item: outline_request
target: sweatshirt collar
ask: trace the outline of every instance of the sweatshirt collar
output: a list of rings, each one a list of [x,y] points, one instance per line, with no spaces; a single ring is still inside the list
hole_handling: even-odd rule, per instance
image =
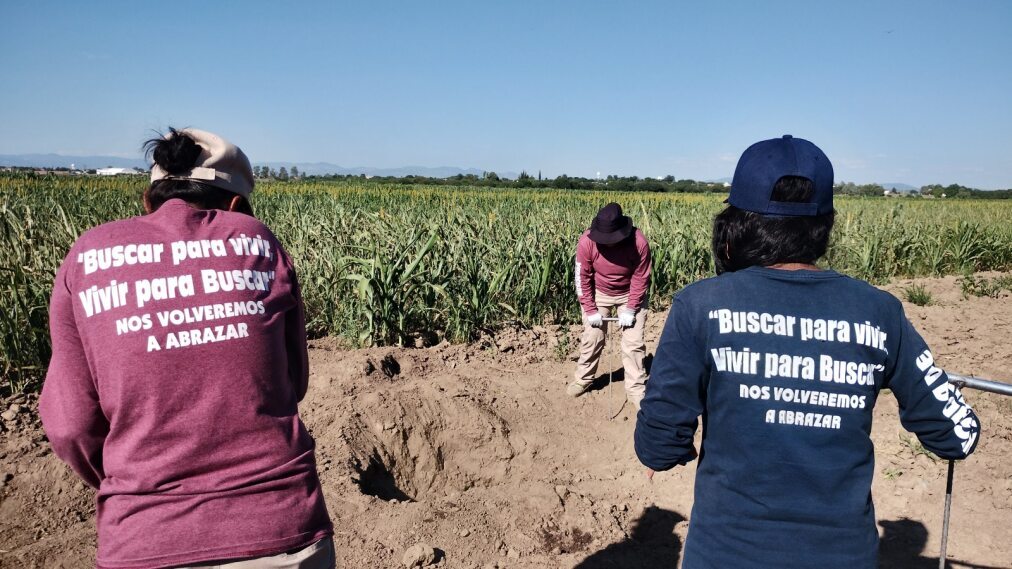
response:
[[[794,270],[788,270],[757,266],[752,266],[742,270],[745,272],[749,272],[771,278],[786,280],[800,280],[823,279],[829,279],[841,277],[841,274],[831,269],[817,270],[802,269]]]

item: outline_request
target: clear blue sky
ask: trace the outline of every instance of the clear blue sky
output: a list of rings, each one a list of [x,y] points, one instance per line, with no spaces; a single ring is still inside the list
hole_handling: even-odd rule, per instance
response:
[[[653,2],[531,1],[279,2],[275,1],[65,2],[4,0],[0,8],[0,153],[137,155],[141,140],[167,125],[194,126],[217,132],[241,145],[254,161],[327,161],[346,166],[453,166],[591,176],[595,173],[709,179],[730,176],[739,153],[753,141],[789,133],[817,142],[836,164],[837,180],[863,182],[958,183],[987,188],[1012,186],[1012,1],[773,1]]]

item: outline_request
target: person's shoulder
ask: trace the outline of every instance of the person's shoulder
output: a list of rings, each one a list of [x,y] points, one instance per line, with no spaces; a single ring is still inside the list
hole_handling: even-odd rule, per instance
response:
[[[127,218],[106,222],[83,231],[80,236],[76,239],[72,249],[84,249],[107,246],[111,243],[121,242],[134,237],[143,222],[144,216],[135,216]]]
[[[256,231],[271,232],[270,228],[261,220],[251,215],[239,212],[225,211],[221,211],[220,214],[225,221],[238,227],[251,229]]]
[[[644,233],[637,226],[634,230],[635,242],[638,248],[648,247],[649,243]]]
[[[216,214],[221,222],[227,225],[231,228],[246,234],[250,237],[259,236],[263,238],[269,238],[278,241],[272,230],[262,221],[254,216],[243,213],[237,212],[218,210]]]
[[[136,216],[103,223],[85,230],[76,238],[67,251],[60,266],[60,272],[76,273],[77,269],[84,258],[90,252],[120,245],[144,242],[144,231],[141,227],[143,216]]]
[[[755,289],[758,276],[746,270],[732,271],[701,279],[687,285],[675,295],[676,300],[687,302],[699,302],[722,301],[729,298],[737,298]]]
[[[728,287],[735,273],[725,273],[722,275],[712,276],[695,281],[685,286],[675,294],[675,300],[690,303],[705,298],[711,297]]]
[[[883,323],[890,323],[901,322],[905,319],[905,311],[901,301],[888,291],[879,288],[864,280],[843,274],[834,272],[836,277],[822,281],[826,286],[820,289],[818,293],[827,307],[832,307],[850,314],[851,319],[870,319]]]
[[[882,306],[892,310],[897,310],[902,311],[902,303],[898,298],[889,292],[878,288],[866,281],[846,275],[840,274],[839,285],[843,291],[847,292],[854,297],[850,300],[860,299],[864,302],[869,304]]]

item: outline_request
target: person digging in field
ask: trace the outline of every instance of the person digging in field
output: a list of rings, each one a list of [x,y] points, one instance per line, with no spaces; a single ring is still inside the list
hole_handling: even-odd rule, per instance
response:
[[[603,351],[608,324],[603,318],[617,317],[622,336],[621,345],[627,399],[638,409],[644,395],[647,376],[644,365],[645,351],[644,334],[647,295],[649,290],[651,271],[651,261],[649,245],[642,232],[633,226],[631,218],[624,216],[620,204],[610,203],[599,211],[588,230],[581,235],[577,246],[575,271],[576,291],[583,310],[584,331],[582,335],[578,362],[573,381],[566,390],[570,396],[579,397],[592,387]]]
[[[317,474],[313,440],[298,416],[297,405],[308,389],[308,359],[303,305],[293,264],[270,229],[253,217],[248,199],[255,185],[250,162],[240,149],[210,132],[171,129],[167,136],[147,142],[153,161],[150,185],[143,194],[144,216],[107,223],[85,232],[74,244],[56,275],[50,309],[52,357],[40,399],[41,420],[55,453],[97,491],[98,564],[99,568],[210,566],[253,568],[334,568],[333,531]]]
[[[635,450],[648,475],[690,462],[697,456],[693,441],[700,414],[704,421],[695,485],[695,497],[682,565],[685,569],[716,568],[785,568],[856,569],[877,567],[878,537],[871,494],[875,455],[870,435],[874,403],[885,388],[898,399],[901,423],[929,450],[944,458],[963,459],[976,449],[980,427],[977,416],[934,361],[928,347],[906,317],[898,299],[866,283],[814,265],[826,252],[834,220],[832,164],[823,152],[809,141],[786,136],[753,144],[742,155],[735,172],[726,209],[715,217],[712,244],[717,276],[689,285],[675,296],[656,354],[651,377],[634,432]]]

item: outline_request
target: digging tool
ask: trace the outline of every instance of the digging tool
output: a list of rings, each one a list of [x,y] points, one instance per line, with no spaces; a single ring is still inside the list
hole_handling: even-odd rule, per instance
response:
[[[947,373],[949,383],[959,388],[970,388],[1008,396],[1012,396],[1012,384],[960,375],[961,374]],[[950,459],[948,463],[942,534],[942,539],[939,556],[939,569],[946,569],[947,553],[947,544],[950,520],[955,461]]]
[[[1012,384],[967,376],[947,372],[950,383],[960,388],[968,388],[995,393],[1008,396],[1012,396]]]
[[[611,352],[618,355],[618,363],[621,363],[621,345],[616,351],[615,341],[610,330],[606,332],[606,342],[611,348]],[[621,403],[615,411],[609,415],[608,420],[614,420],[621,412],[624,407],[626,397],[623,388]],[[611,389],[613,382],[614,365],[609,368],[609,380],[608,387]],[[608,318],[603,318],[603,322],[610,322],[617,325],[619,319],[616,317],[610,317]],[[620,331],[615,337],[621,337]],[[612,409],[609,405],[609,411]]]

